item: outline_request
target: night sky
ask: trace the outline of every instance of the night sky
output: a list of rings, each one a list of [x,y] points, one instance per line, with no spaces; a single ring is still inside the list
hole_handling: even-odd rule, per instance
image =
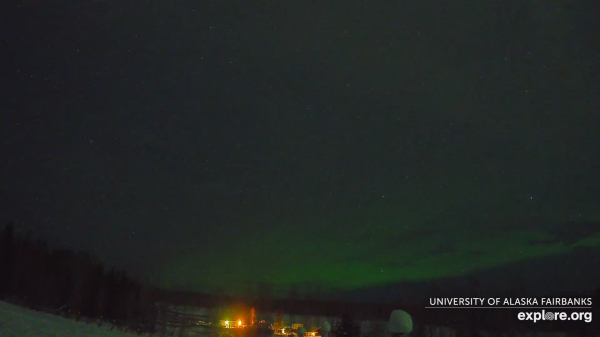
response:
[[[261,283],[286,288],[356,291],[405,282],[423,282],[526,265],[542,274],[572,268],[560,287],[598,286],[600,257],[600,87],[599,83],[600,9],[597,1],[348,1],[182,1],[39,0],[4,2],[0,47],[4,82],[0,136],[2,222],[14,220],[17,228],[59,245],[85,250],[148,281],[172,289],[243,292]],[[527,278],[514,271],[517,281]]]

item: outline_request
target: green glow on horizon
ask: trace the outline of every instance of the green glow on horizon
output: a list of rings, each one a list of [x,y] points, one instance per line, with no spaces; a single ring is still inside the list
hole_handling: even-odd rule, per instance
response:
[[[329,289],[346,290],[403,281],[424,281],[432,279],[465,275],[475,271],[511,264],[526,260],[564,254],[579,246],[600,246],[600,234],[580,240],[569,246],[558,240],[548,231],[540,228],[506,229],[466,226],[438,232],[433,228],[431,235],[423,234],[423,227],[393,228],[378,229],[379,235],[369,236],[369,229],[359,226],[348,226],[345,231],[317,235],[311,231],[296,231],[290,226],[272,230],[259,237],[260,241],[246,241],[244,236],[233,237],[226,244],[215,247],[215,254],[207,257],[183,255],[167,263],[162,284],[169,287],[193,284],[209,287],[223,286],[240,291],[257,282],[264,282],[279,286],[291,286],[297,284],[321,284]],[[385,231],[393,231],[393,236],[385,235]]]

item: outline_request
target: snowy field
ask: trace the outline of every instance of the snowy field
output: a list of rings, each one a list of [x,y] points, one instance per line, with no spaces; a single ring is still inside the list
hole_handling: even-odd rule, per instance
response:
[[[115,330],[111,331],[109,326],[98,327],[94,324],[88,324],[45,313],[33,311],[0,301],[0,337],[50,337],[78,337],[97,336],[116,337],[120,336],[127,337],[135,336],[137,335],[121,332]]]

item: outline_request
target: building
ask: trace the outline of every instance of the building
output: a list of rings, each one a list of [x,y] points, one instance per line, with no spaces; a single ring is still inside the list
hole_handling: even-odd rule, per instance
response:
[[[239,319],[237,320],[220,320],[219,322],[219,326],[223,328],[242,328],[247,326],[241,321],[243,320]]]

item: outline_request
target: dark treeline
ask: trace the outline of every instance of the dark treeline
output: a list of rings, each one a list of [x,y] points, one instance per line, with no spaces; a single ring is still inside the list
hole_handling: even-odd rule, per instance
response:
[[[151,332],[154,327],[155,308],[149,292],[141,283],[129,277],[126,272],[118,271],[113,267],[109,268],[88,254],[64,249],[51,249],[46,242],[33,239],[30,234],[16,233],[13,224],[9,223],[0,234],[0,299],[34,309],[47,311],[77,319],[96,320],[100,325],[104,321],[108,321],[115,325],[131,331]]]

